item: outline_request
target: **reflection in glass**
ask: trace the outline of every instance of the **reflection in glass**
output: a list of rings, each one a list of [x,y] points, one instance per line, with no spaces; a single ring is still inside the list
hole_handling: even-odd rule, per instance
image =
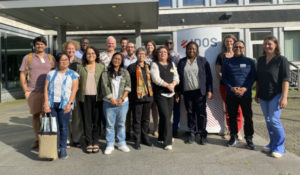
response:
[[[253,58],[257,59],[261,56],[263,55],[263,50],[262,46],[264,45],[261,44],[253,44]]]
[[[285,2],[300,2],[300,0],[282,0]]]
[[[271,4],[271,0],[250,0],[250,3],[263,3],[270,2]]]
[[[183,4],[184,6],[195,5],[204,5],[204,0],[183,0]]]
[[[291,61],[300,61],[300,48],[299,50],[300,42],[300,32],[298,31],[288,31],[284,33],[284,42],[285,46],[284,49],[284,53],[288,60]]]
[[[237,0],[216,0],[216,4],[237,4]]]
[[[162,7],[171,6],[172,2],[171,4],[171,0],[159,0],[159,6]]]
[[[6,38],[2,37],[5,33],[2,33],[1,38],[2,69],[2,87],[8,90],[12,89],[19,88],[21,87],[19,81],[19,68],[22,62],[23,57],[30,52],[32,52],[32,39],[25,38],[18,36],[13,35],[8,33]]]
[[[251,32],[251,40],[264,40],[264,38],[270,35],[271,35],[271,31],[261,31],[257,32]]]

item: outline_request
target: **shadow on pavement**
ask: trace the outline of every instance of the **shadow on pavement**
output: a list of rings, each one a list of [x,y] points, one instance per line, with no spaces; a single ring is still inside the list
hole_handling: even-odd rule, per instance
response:
[[[0,123],[0,141],[9,146],[13,148],[18,152],[24,155],[33,160],[40,160],[38,157],[38,151],[36,150],[31,150],[31,148],[30,147],[34,139],[33,131],[31,125],[31,121],[32,117],[30,116],[26,118],[22,118],[15,116],[13,118],[12,116],[10,120],[11,124],[5,123]]]

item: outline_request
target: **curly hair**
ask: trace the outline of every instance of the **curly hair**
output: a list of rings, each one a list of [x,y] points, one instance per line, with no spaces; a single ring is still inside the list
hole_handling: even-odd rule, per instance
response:
[[[71,41],[66,41],[68,42],[63,43],[62,48],[65,52],[66,51],[69,44],[73,44],[75,48],[75,50],[79,50],[80,47],[78,42],[73,40],[69,40]]]

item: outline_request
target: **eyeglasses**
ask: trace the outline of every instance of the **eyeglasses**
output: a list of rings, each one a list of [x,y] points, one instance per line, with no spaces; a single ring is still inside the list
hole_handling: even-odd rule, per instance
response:
[[[169,52],[163,51],[161,51],[157,53],[161,54],[167,54]]]
[[[243,49],[245,47],[241,46],[234,46],[235,49]]]
[[[172,45],[174,43],[172,42],[166,42],[166,45]]]

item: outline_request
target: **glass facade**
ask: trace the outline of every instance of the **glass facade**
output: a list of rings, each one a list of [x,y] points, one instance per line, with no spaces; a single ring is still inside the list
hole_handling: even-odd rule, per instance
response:
[[[159,0],[159,6],[162,7],[169,7],[173,4],[172,3],[171,1],[173,0]]]
[[[289,61],[294,61],[299,62],[300,60],[300,48],[299,50],[300,42],[300,31],[288,31],[284,32],[284,34],[285,41],[284,42],[285,46],[284,49],[285,55]]]
[[[1,52],[2,72],[1,77],[2,89],[11,90],[21,88],[19,81],[19,68],[21,64],[23,58],[27,53],[32,52],[32,39],[27,38],[18,36],[13,34],[2,32],[1,35]]]
[[[220,5],[223,4],[236,4],[239,2],[236,0],[216,0],[216,4]]]
[[[285,2],[300,2],[300,0],[282,0]]]
[[[183,0],[183,4],[184,6],[197,5],[204,5],[204,0]]]
[[[271,0],[251,0],[248,2],[253,3],[270,3],[273,1]]]
[[[92,36],[67,36],[67,40],[74,40],[79,42],[82,37],[85,37],[89,39],[90,41],[90,45],[93,46],[101,51],[107,50],[105,45],[107,36],[109,35],[94,35]],[[156,34],[158,33],[153,34],[149,33],[151,34],[143,34],[141,35],[142,39],[142,44],[143,46],[145,42],[149,40],[151,40],[155,41],[156,45],[162,45],[164,44],[166,39],[172,38],[172,34],[170,33],[162,33]],[[116,38],[117,42],[117,49],[115,50],[120,50],[120,46],[119,42],[122,37],[127,37],[131,42],[135,42],[135,36],[132,34],[125,35],[121,34],[123,35],[112,35]]]

